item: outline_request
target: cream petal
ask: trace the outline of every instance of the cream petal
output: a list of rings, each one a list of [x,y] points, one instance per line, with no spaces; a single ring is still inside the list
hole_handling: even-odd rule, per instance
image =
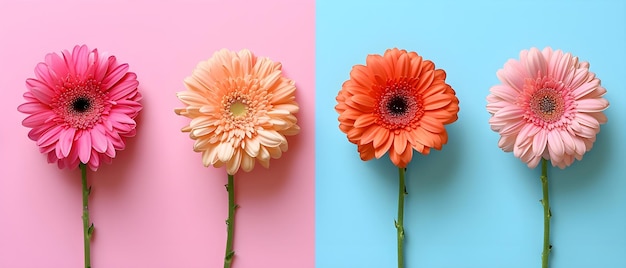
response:
[[[269,164],[270,156],[269,151],[263,146],[261,146],[257,158],[262,165],[267,168]]]
[[[253,138],[251,138],[245,139],[244,147],[246,154],[252,157],[256,157],[259,153],[260,149],[260,143],[257,137]]]
[[[242,154],[242,155],[241,167],[244,171],[249,172],[254,168],[255,161],[253,156],[252,158],[251,156],[246,154]]]
[[[257,131],[257,136],[261,145],[271,147],[275,147],[286,141],[286,139],[279,133],[273,130],[268,130],[262,129]]]
[[[242,158],[241,150],[240,149],[236,149],[234,154],[233,156],[227,164],[227,173],[231,175],[233,175],[237,173],[241,164]]]
[[[217,156],[220,162],[225,162],[229,161],[232,157],[235,151],[232,144],[230,143],[220,143],[217,147],[216,146]]]

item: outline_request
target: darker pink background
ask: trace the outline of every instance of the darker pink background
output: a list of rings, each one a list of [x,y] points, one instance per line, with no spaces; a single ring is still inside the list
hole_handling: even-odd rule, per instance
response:
[[[34,76],[33,68],[48,52],[58,52],[83,43],[114,54],[138,75],[144,108],[138,119],[138,135],[128,141],[127,149],[119,153],[112,165],[106,165],[88,175],[93,185],[90,208],[96,231],[92,247],[93,268],[182,267],[221,267],[225,247],[227,202],[225,169],[204,168],[199,154],[192,151],[192,140],[180,130],[189,120],[174,114],[173,109],[182,105],[174,94],[184,89],[182,81],[200,60],[205,60],[221,47],[236,50],[249,47],[254,53],[283,63],[284,74],[298,83],[297,100],[302,107],[298,116],[302,133],[289,139],[289,150],[280,160],[272,160],[269,171],[257,165],[251,173],[240,172],[236,177],[238,205],[235,246],[236,259],[233,267],[314,267],[314,1],[63,1],[0,1],[0,7],[0,263],[0,267],[83,267],[80,177],[79,170],[58,170],[56,165],[48,164],[33,142],[27,138],[28,129],[21,125],[22,115],[15,108],[23,102],[24,80]]]

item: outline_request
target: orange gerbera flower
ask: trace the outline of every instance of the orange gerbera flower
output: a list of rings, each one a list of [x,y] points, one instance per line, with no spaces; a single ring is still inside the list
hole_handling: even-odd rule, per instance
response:
[[[459,108],[455,92],[445,81],[446,75],[444,70],[435,68],[434,63],[428,60],[424,60],[417,53],[395,48],[387,50],[383,55],[367,55],[366,65],[355,65],[350,72],[350,79],[344,83],[336,98],[338,104],[334,107],[339,114],[340,130],[347,134],[349,141],[357,145],[361,159],[365,161],[381,157],[388,152],[391,160],[396,166],[403,168],[411,161],[414,150],[427,155],[432,147],[439,150],[447,143],[448,137],[444,125],[457,121]]]

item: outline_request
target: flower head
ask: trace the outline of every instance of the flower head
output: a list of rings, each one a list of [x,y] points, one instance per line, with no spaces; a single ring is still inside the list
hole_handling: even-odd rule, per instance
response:
[[[457,114],[459,110],[458,101],[452,88],[445,82],[446,74],[444,70],[436,69],[433,62],[424,59],[416,53],[393,48],[388,50],[382,55],[367,55],[366,65],[355,65],[350,73],[350,79],[344,83],[336,98],[338,104],[334,107],[339,114],[339,129],[347,135],[349,141],[357,145],[362,161],[381,157],[388,152],[391,160],[397,167],[406,167],[411,160],[414,150],[427,155],[432,147],[439,150],[447,143],[448,137],[444,126],[457,120]]]
[[[175,109],[176,114],[192,119],[190,123],[181,130],[190,133],[191,139],[195,140],[193,150],[202,153],[203,165],[218,167],[226,165],[228,174],[234,175],[241,168],[245,171],[252,170],[257,159],[265,168],[269,167],[269,158],[279,158],[288,148],[286,136],[295,135],[300,131],[295,114],[300,109],[295,100],[295,82],[282,76],[281,64],[264,57],[258,58],[246,49],[237,52],[221,49],[206,61],[200,62],[192,74],[184,80],[187,91],[178,92],[177,96],[187,107]]]
[[[18,107],[19,111],[29,115],[21,123],[31,129],[27,136],[38,144],[41,153],[47,154],[48,163],[57,162],[59,168],[77,168],[80,162],[88,165],[92,170],[96,170],[102,162],[110,163],[116,155],[116,151],[125,148],[124,138],[135,136],[136,130],[135,119],[142,107],[139,102],[141,95],[137,90],[138,82],[134,73],[128,71],[128,64],[119,64],[115,57],[100,53],[96,49],[90,50],[85,45],[74,47],[73,51],[64,50],[61,55],[54,53],[47,54],[44,61],[35,66],[35,78],[26,79],[27,92],[23,95],[27,102]]]
[[[602,97],[607,91],[600,85],[600,81],[589,69],[589,62],[579,62],[577,57],[547,47],[540,51],[536,48],[521,51],[519,61],[511,59],[496,73],[502,84],[494,86],[490,89],[491,94],[487,96],[487,110],[492,116],[489,121],[492,130],[500,133],[499,147],[506,152],[511,151],[531,168],[536,167],[541,157],[551,161],[552,165],[564,168],[572,164],[575,159],[581,160],[584,153],[591,149],[602,124],[606,123],[607,119],[603,112],[609,105],[608,101]]]

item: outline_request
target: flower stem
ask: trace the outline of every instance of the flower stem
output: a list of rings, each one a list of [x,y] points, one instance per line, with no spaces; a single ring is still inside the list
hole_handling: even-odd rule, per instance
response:
[[[84,240],[84,264],[85,268],[91,268],[90,259],[90,243],[91,239],[94,229],[93,223],[90,224],[88,205],[88,199],[92,188],[87,186],[87,166],[82,163],[79,166],[81,171],[82,193],[82,199],[83,211],[82,218],[83,222]]]
[[[542,182],[543,198],[541,202],[543,206],[544,210],[544,237],[543,241],[542,264],[542,268],[548,268],[549,259],[549,255],[552,247],[550,244],[550,224],[551,212],[549,202],[549,190],[548,186],[547,165],[547,160],[542,158],[541,162],[542,166],[541,181]]]
[[[226,221],[227,227],[227,240],[225,256],[224,263],[224,268],[231,268],[233,259],[235,253],[233,250],[234,229],[235,223],[234,219],[235,209],[239,206],[235,204],[234,175],[228,174],[228,184],[226,185],[226,189],[228,193],[228,217]]]
[[[398,203],[398,217],[396,223],[395,221],[395,226],[397,230],[397,250],[398,264],[398,268],[403,268],[404,266],[403,248],[404,232],[403,222],[404,214],[404,196],[407,194],[405,184],[405,168],[399,168],[399,180]]]

